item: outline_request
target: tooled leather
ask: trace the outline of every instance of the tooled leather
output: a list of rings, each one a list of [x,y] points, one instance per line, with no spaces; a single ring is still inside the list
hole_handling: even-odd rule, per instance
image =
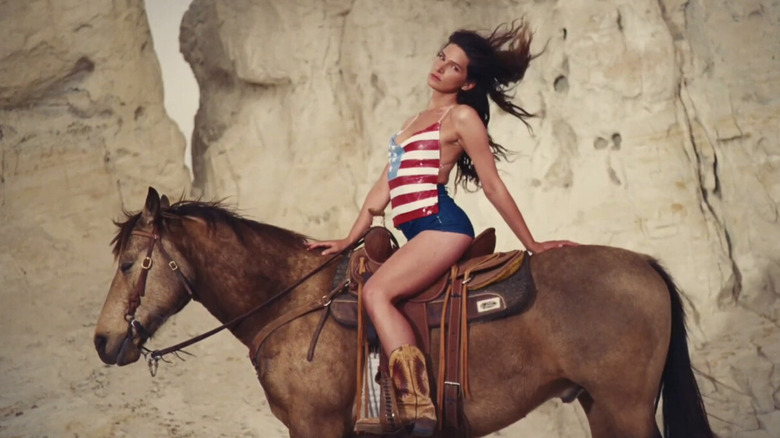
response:
[[[430,385],[424,356],[420,350],[412,346],[405,345],[392,352],[389,363],[391,377],[393,381],[399,403],[399,414],[402,420],[428,419],[435,422],[436,417],[435,408],[430,397]]]
[[[530,257],[525,257],[525,261],[520,267],[518,271],[499,282],[491,284],[483,289],[476,290],[470,286],[467,302],[469,324],[494,320],[523,312],[533,303],[536,293],[530,271]],[[347,327],[355,327],[356,317],[356,296],[349,294],[342,294],[334,299],[331,308],[334,319],[341,324]],[[438,327],[441,317],[442,305],[441,306],[442,297],[428,303],[420,312],[427,313],[427,325],[429,329]],[[407,302],[403,304],[404,312],[410,312]]]
[[[405,365],[405,361],[398,359],[398,354],[391,356],[390,367],[391,377],[396,388],[399,399],[407,400],[412,395],[411,380],[411,374]]]
[[[412,371],[416,378],[416,382],[419,382],[419,385],[417,389],[420,395],[426,397],[430,397],[430,387],[429,383],[427,370],[422,356],[416,355],[413,357],[412,364],[413,364]]]

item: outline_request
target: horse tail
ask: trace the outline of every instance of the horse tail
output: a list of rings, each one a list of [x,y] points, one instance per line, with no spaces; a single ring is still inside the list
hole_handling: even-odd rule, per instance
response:
[[[658,403],[658,397],[662,396],[663,404],[663,421],[664,437],[671,438],[683,437],[700,438],[714,438],[697,383],[694,376],[688,349],[685,319],[685,313],[679,289],[665,270],[656,260],[650,259],[649,263],[665,282],[670,295],[671,305],[671,333],[669,347],[658,396],[656,400],[656,407]]]

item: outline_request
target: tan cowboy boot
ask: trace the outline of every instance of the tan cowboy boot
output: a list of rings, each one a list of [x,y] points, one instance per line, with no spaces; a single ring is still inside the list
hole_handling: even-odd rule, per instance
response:
[[[412,436],[432,436],[437,425],[436,409],[430,397],[430,387],[424,354],[416,347],[411,345],[403,345],[392,352],[389,359],[389,368],[398,399],[398,407],[401,424],[414,424]]]

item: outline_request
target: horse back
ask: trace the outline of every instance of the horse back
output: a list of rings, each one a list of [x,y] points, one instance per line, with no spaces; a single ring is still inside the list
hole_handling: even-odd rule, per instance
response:
[[[584,245],[553,250],[534,256],[531,260],[531,273],[537,289],[537,299],[527,315],[532,327],[546,338],[554,355],[573,380],[592,373],[581,365],[609,367],[619,365],[628,355],[638,361],[654,361],[665,357],[670,335],[670,293],[664,280],[654,268],[649,256],[614,247]],[[662,369],[663,365],[652,363],[649,367]]]

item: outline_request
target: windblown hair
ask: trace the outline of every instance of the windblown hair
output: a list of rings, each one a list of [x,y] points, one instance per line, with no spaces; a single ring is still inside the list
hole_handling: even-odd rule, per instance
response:
[[[499,25],[491,34],[485,37],[475,31],[467,30],[459,30],[451,34],[447,44],[454,44],[460,47],[468,57],[467,79],[476,85],[468,91],[460,91],[457,99],[458,103],[469,105],[477,111],[486,128],[490,120],[490,113],[488,97],[502,110],[518,118],[530,129],[527,119],[535,116],[512,102],[509,93],[524,76],[529,64],[536,56],[530,53],[532,36],[524,20],[517,20],[509,24]],[[473,183],[477,188],[481,187],[480,181],[470,157],[464,153],[458,161],[455,183],[459,183],[468,191],[468,183]],[[506,159],[507,149],[497,143],[488,135],[490,147],[496,160]]]

